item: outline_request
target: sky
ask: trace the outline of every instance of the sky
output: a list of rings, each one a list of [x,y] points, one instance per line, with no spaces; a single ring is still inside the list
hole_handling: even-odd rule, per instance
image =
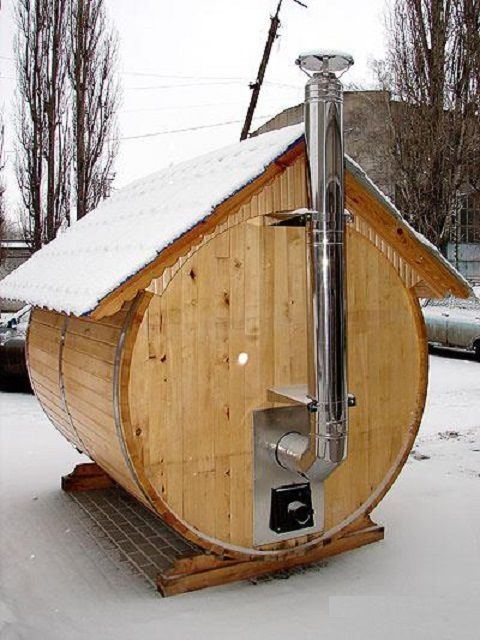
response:
[[[278,0],[134,0],[106,0],[108,13],[119,34],[119,69],[122,88],[122,101],[119,113],[120,149],[116,164],[115,188],[171,164],[237,141],[239,137],[251,93],[247,84],[255,79],[270,23],[269,17],[275,10]],[[288,106],[301,102],[306,78],[293,63],[300,52],[311,49],[332,48],[349,52],[354,56],[355,64],[345,77],[345,81],[366,87],[372,86],[373,76],[369,66],[372,60],[384,56],[383,16],[386,0],[306,0],[307,10],[291,0],[282,0],[280,36],[274,45],[254,123],[254,128]],[[4,0],[0,14],[0,106],[3,110],[7,131],[7,192],[10,213],[16,209],[18,198],[14,173],[12,106],[15,86],[12,42],[15,29],[12,17],[13,0]],[[183,132],[164,132],[205,127]]]

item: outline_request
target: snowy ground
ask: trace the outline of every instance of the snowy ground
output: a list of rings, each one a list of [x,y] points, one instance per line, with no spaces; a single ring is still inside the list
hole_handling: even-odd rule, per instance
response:
[[[72,534],[71,514],[59,491],[59,478],[81,458],[49,425],[32,395],[0,393],[0,640],[76,640],[90,638],[105,640],[194,639],[277,639],[281,638],[360,639],[474,640],[480,637],[478,614],[480,590],[480,362],[436,355],[431,357],[431,383],[427,408],[415,449],[396,484],[374,513],[374,519],[386,526],[386,541],[328,560],[323,567],[290,578],[256,584],[240,583],[163,600],[137,580],[120,577],[116,568]]]

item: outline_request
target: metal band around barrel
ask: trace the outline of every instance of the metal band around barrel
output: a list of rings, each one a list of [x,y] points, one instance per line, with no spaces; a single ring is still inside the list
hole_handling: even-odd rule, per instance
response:
[[[63,371],[63,357],[65,341],[68,324],[68,316],[65,315],[60,338],[59,359],[59,379],[60,391],[65,413],[68,417],[69,423],[72,429],[73,434],[85,454],[90,455],[87,448],[82,440],[76,427],[67,402],[66,395]]]
[[[122,424],[122,418],[120,408],[120,389],[122,356],[127,334],[142,297],[142,293],[138,293],[131,305],[124,320],[116,349],[114,364],[113,391],[114,423],[117,435],[125,463],[131,474],[139,490],[149,504],[152,504],[152,500],[146,492],[141,484],[129,452],[126,446],[125,440],[125,436]]]

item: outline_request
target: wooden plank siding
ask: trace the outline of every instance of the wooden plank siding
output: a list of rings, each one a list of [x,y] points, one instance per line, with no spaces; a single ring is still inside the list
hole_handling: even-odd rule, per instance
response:
[[[133,480],[124,459],[115,424],[113,390],[115,361],[120,334],[127,318],[129,304],[114,316],[97,321],[87,318],[81,319],[40,309],[33,310],[29,328],[27,347],[28,364],[34,390],[43,408],[57,429],[77,448],[92,458],[116,480],[137,497],[145,501],[144,497]]]

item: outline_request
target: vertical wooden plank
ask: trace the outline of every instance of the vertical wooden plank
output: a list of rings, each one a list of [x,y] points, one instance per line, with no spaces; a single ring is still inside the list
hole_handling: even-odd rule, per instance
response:
[[[167,421],[163,427],[165,431],[165,451],[164,456],[166,468],[166,488],[168,503],[171,509],[181,517],[183,517],[183,495],[184,485],[183,462],[184,457],[183,446],[183,428],[184,424],[182,408],[184,385],[178,382],[182,380],[183,372],[183,333],[182,328],[183,306],[181,280],[177,286],[171,286],[168,290],[165,324],[165,330],[166,358],[169,381],[167,399]]]
[[[289,365],[290,369],[289,374],[290,384],[307,384],[307,376],[306,357],[299,357],[299,353],[306,354],[307,344],[306,293],[306,261],[305,232],[304,228],[293,227],[288,229],[287,234],[288,293],[289,315],[289,333],[288,342],[290,346]]]
[[[215,288],[214,307],[215,333],[215,366],[213,375],[214,385],[214,402],[215,480],[215,536],[221,540],[230,541],[231,497],[230,483],[231,477],[231,432],[232,426],[230,412],[229,381],[230,362],[229,357],[230,297],[230,232],[226,231],[215,239],[215,263],[216,271],[214,280],[212,284]]]
[[[230,457],[231,473],[230,502],[231,508],[230,531],[231,539],[237,540],[239,544],[244,544],[247,538],[244,508],[244,498],[245,458],[243,449],[244,443],[245,413],[245,368],[239,364],[238,358],[241,353],[245,352],[245,246],[244,230],[243,226],[230,229],[230,290],[229,359],[230,365],[229,374],[229,391],[230,403],[229,407],[231,426],[231,453]]]
[[[198,275],[197,254],[189,260],[184,276],[181,278],[182,292],[181,319],[182,327],[181,350],[181,385],[183,389],[181,404],[181,421],[176,427],[182,430],[183,442],[183,516],[196,527],[198,514],[196,496],[197,473],[204,470],[198,465],[197,451],[198,444],[198,410],[199,386],[197,360],[198,356]]]
[[[262,401],[266,391],[261,375],[261,315],[260,310],[262,302],[263,258],[263,235],[265,227],[251,224],[246,224],[245,230],[245,329],[247,361],[244,365],[245,371],[245,417],[243,449],[245,453],[245,481],[244,501],[245,523],[245,537],[251,542],[253,531],[253,463],[252,459],[253,443],[253,425],[252,412],[262,407]]]
[[[215,263],[215,245],[211,241],[196,256],[196,326],[196,362],[197,372],[195,401],[196,405],[190,416],[193,421],[191,436],[191,448],[186,449],[194,462],[195,491],[189,496],[184,495],[184,504],[190,505],[190,511],[195,513],[190,522],[200,527],[208,535],[215,536],[215,509],[212,504],[215,494],[215,425],[212,419],[214,413],[215,391],[214,387],[215,337],[215,325],[212,309],[211,292],[216,274]]]
[[[262,228],[262,258],[260,264],[260,268],[262,276],[260,286],[260,298],[261,302],[260,309],[260,356],[261,376],[262,382],[265,388],[264,393],[266,399],[266,390],[275,385],[275,343],[274,320],[274,304],[275,282],[274,272],[275,266],[275,246],[276,228],[266,226]]]
[[[274,231],[275,236],[274,253],[274,338],[275,350],[274,354],[275,372],[275,384],[280,386],[289,384],[290,360],[289,327],[289,308],[288,285],[289,280],[288,265],[287,237],[288,227],[277,227]]]
[[[167,353],[167,327],[164,319],[167,313],[165,297],[154,296],[150,302],[149,317],[151,326],[149,348],[148,376],[149,380],[149,390],[148,411],[150,416],[148,440],[148,463],[146,470],[153,485],[157,487],[160,494],[165,500],[167,496],[167,476],[164,457],[168,449],[167,443],[168,405],[169,363]]]

